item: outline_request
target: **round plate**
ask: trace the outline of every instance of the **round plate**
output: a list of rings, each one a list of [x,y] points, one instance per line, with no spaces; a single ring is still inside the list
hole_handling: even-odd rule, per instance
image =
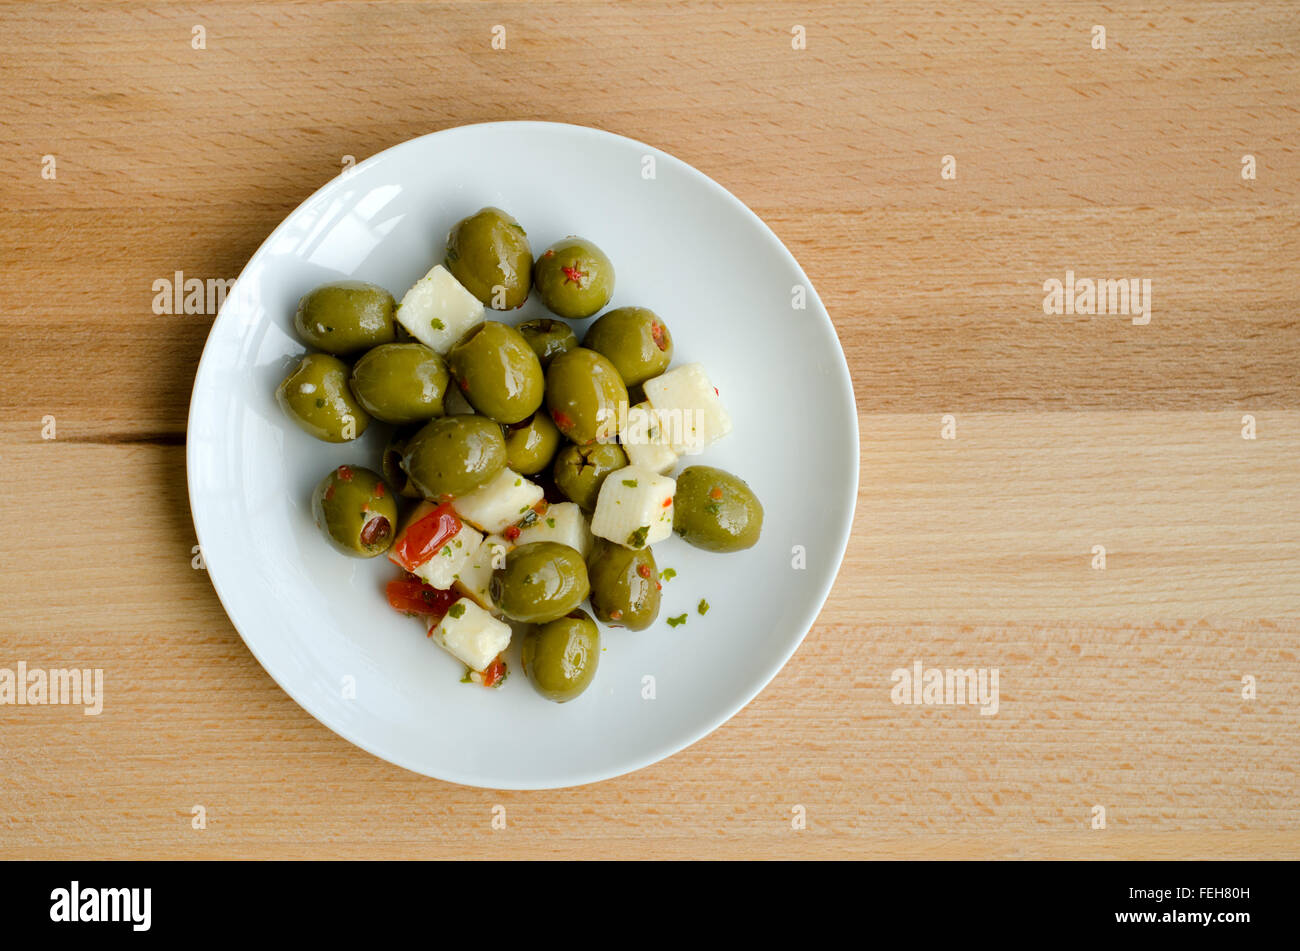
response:
[[[287,693],[325,725],[367,751],[413,771],[457,783],[504,789],[554,788],[598,781],[652,764],[705,736],[735,714],[773,678],[811,627],[830,589],[847,543],[857,493],[858,445],[856,410],[848,369],[829,317],[799,264],[757,216],[713,180],[654,147],[590,128],[538,122],[503,122],[459,127],[426,135],[381,152],[325,185],[288,216],[253,255],[213,324],[195,380],[188,425],[187,465],[192,513],[208,572],[227,613],[254,655]],[[488,204],[506,209],[522,223],[536,252],[570,233],[590,238],[608,254],[618,273],[612,306],[647,305],[663,317],[675,340],[674,364],[703,362],[733,419],[733,433],[689,461],[721,467],[745,478],[766,507],[761,541],[747,552],[711,555],[672,537],[654,548],[659,567],[677,572],[664,586],[660,619],[644,632],[604,628],[597,678],[582,696],[566,704],[549,703],[534,691],[512,655],[511,676],[498,690],[460,683],[464,666],[430,642],[421,623],[393,612],[384,599],[384,584],[398,572],[384,557],[361,561],[335,553],[312,522],[309,494],[327,470],[345,463],[377,468],[383,425],[345,446],[317,442],[285,418],[273,390],[304,350],[291,328],[298,297],[320,283],[349,278],[375,282],[400,295],[443,256],[445,237],[454,222]],[[513,323],[546,314],[535,294],[520,310],[492,317]],[[666,620],[684,613],[687,623],[672,627]]]

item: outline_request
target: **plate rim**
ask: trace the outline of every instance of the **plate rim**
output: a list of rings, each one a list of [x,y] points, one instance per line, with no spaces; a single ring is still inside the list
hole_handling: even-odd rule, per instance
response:
[[[742,711],[774,680],[813,629],[840,574],[852,532],[860,486],[860,429],[852,376],[840,337],[822,299],[797,258],[764,220],[722,184],[690,164],[658,148],[631,137],[590,126],[534,120],[505,120],[455,125],[412,137],[375,153],[348,169],[347,177],[432,139],[474,129],[560,130],[634,145],[701,179],[787,255],[820,310],[839,354],[836,374],[841,392],[851,408],[851,479],[847,481],[847,516],[832,546],[835,566],[796,626],[802,629],[782,654],[739,693],[743,699],[689,731],[684,740],[670,742],[610,768],[589,769],[564,782],[539,782],[487,783],[435,773],[406,756],[384,750],[317,712],[273,670],[232,614],[227,596],[211,564],[204,560],[206,573],[225,615],[259,665],[278,687],[319,724],[366,753],[417,775],[470,788],[525,791],[576,788],[628,775],[660,762],[702,741]],[[200,384],[215,348],[210,345],[229,307],[232,313],[240,298],[238,287],[248,269],[296,215],[343,181],[343,174],[335,174],[289,211],[249,256],[213,320],[195,371],[186,422],[186,467],[187,497],[199,551],[203,552],[203,534],[195,498],[196,444],[190,437],[200,393]]]

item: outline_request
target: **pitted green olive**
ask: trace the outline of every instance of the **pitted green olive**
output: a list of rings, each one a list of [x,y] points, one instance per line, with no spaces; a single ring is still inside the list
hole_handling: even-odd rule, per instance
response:
[[[369,469],[344,465],[331,471],[318,485],[312,496],[312,508],[314,520],[337,550],[352,557],[371,558],[383,553],[390,547],[395,535],[397,520],[397,506],[392,492],[378,475]]]

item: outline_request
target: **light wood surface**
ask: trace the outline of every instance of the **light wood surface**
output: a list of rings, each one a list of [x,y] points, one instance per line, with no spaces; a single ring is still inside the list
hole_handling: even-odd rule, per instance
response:
[[[1300,857],[1300,421],[1297,192],[1300,12],[1283,0],[1237,4],[574,4],[0,4],[0,361],[0,508],[0,667],[104,667],[107,697],[101,717],[60,706],[0,706],[0,857]],[[514,794],[462,788],[414,776],[348,745],[290,701],[251,657],[192,558],[183,443],[190,386],[212,315],[154,315],[152,282],[165,277],[232,278],[272,227],[342,166],[418,134],[462,123],[515,118],[561,119],[625,133],[671,152],[722,183],[767,220],[804,266],[835,320],[855,382],[862,436],[862,482],[853,538],[835,590],[805,643],[771,685],[733,720],[690,749],[633,775],[577,790]],[[927,666],[1000,669],[1000,712],[891,703],[891,672],[919,660]],[[1152,280],[1152,319],[1044,315],[1042,283],[1066,274]],[[1090,47],[1095,24],[1107,27],[1107,49]],[[490,48],[495,24],[506,26],[507,49]],[[806,28],[807,49],[791,49],[794,25]],[[956,158],[957,178],[940,178],[943,156]],[[1257,178],[1241,178],[1245,154],[1256,157]],[[207,828],[191,828],[193,806],[206,808]]]

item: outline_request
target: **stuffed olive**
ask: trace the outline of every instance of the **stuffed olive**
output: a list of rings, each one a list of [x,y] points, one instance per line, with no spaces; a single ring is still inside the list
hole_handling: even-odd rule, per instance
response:
[[[655,621],[659,613],[661,593],[658,571],[652,550],[648,546],[635,551],[598,537],[587,559],[590,588],[590,602],[597,619],[604,623],[637,631],[647,628]]]
[[[455,224],[448,237],[444,266],[470,293],[485,305],[497,311],[519,308],[527,298],[531,287],[533,258],[525,231],[515,219],[499,208],[487,207]]]
[[[307,354],[282,382],[276,392],[277,401],[288,416],[307,433],[324,441],[338,443],[354,440],[363,434],[370,421],[370,416],[356,400],[349,386],[349,368],[343,361],[329,354]]]
[[[534,268],[533,281],[545,306],[558,316],[568,319],[584,319],[595,314],[608,303],[614,288],[614,268],[608,257],[593,242],[574,236],[570,236],[552,245],[538,258]]]
[[[395,536],[398,513],[394,495],[377,473],[365,468],[345,465],[331,471],[317,486],[312,497],[313,519],[337,550],[350,556],[364,558],[374,557],[388,550]]]
[[[546,372],[546,402],[549,413],[562,434],[576,444],[582,445],[611,438],[616,434],[620,407],[627,404],[627,389],[618,371],[610,361],[595,351],[583,348],[575,348],[555,358]]]
[[[650,309],[638,307],[623,307],[606,312],[592,324],[583,339],[582,346],[602,354],[615,366],[627,387],[631,388],[665,372],[670,364],[673,351],[671,335],[662,320]]]
[[[598,666],[600,651],[600,636],[598,627],[587,613],[579,609],[565,616],[539,626],[526,636],[521,649],[521,660],[526,674],[541,695],[555,702],[566,702],[579,696],[592,682]]]
[[[360,404],[374,417],[395,424],[407,424],[425,421],[443,414],[443,402],[450,378],[443,357],[422,343],[391,343],[378,346],[366,352],[353,367],[350,380],[351,389]]]
[[[517,328],[535,352],[544,370],[557,355],[578,347],[578,341],[575,333],[567,323],[551,318],[538,318],[521,323]]]
[[[540,407],[545,394],[545,380],[538,357],[523,336],[514,328],[495,321],[486,321],[469,330],[448,353],[448,365],[463,395],[478,412],[500,423],[512,424],[527,419]]]
[[[406,443],[402,465],[415,487],[428,499],[453,498],[467,494],[485,485],[501,472],[507,461],[505,441],[499,425],[481,416],[449,416],[436,419],[425,425]]]
[[[750,548],[758,541],[763,521],[763,507],[748,485],[741,479],[723,470],[707,466],[692,466],[683,470],[676,478],[673,530],[685,540],[696,547],[713,552],[731,552]]]
[[[548,541],[539,541],[521,545],[506,556],[505,565],[494,570],[489,589],[494,603],[510,619],[528,623],[545,623],[562,617],[572,611],[588,596],[590,589],[586,566],[579,552],[567,545]]]
[[[546,469],[551,463],[559,447],[561,437],[551,418],[544,412],[540,411],[517,425],[504,427],[509,469],[523,475],[534,475]]]
[[[557,489],[568,499],[590,513],[595,508],[600,489],[606,477],[612,472],[625,467],[629,464],[625,450],[617,443],[595,443],[584,446],[568,445],[558,453],[553,470],[553,480]]]
[[[397,334],[394,316],[396,301],[387,290],[377,285],[354,281],[343,281],[323,285],[307,293],[300,299],[294,319],[295,330],[303,341],[313,348],[335,355],[346,355],[396,340]]]

